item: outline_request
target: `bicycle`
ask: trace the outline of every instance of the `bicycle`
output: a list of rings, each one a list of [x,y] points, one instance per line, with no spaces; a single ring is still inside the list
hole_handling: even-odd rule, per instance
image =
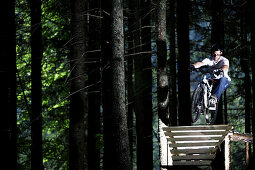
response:
[[[196,123],[202,113],[203,115],[205,111],[206,112],[206,116],[205,114],[206,119],[206,123],[211,125],[214,124],[215,120],[216,120],[218,108],[218,104],[216,104],[216,108],[213,108],[209,107],[209,99],[210,99],[213,87],[215,81],[209,76],[213,71],[204,66],[196,70],[196,71],[200,71],[202,74],[202,81],[198,83],[197,87],[196,88],[193,93],[192,99],[191,110],[192,108],[191,113],[192,123]]]

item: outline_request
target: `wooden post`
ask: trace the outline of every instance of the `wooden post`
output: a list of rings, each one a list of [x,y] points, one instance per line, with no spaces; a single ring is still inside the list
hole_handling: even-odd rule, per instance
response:
[[[159,118],[159,133],[160,143],[159,147],[160,151],[160,166],[165,166],[172,165],[172,161],[169,158],[171,157],[169,149],[167,142],[167,140],[163,130],[162,127],[166,127],[166,126]],[[161,170],[166,170],[166,168],[161,167]]]
[[[229,133],[227,136],[226,134],[225,141],[225,170],[230,170],[231,169],[231,165],[230,162],[231,164],[230,149],[230,138]]]
[[[246,169],[250,168],[249,167],[249,162],[250,164],[249,159],[250,155],[249,154],[250,151],[249,142],[246,142]]]

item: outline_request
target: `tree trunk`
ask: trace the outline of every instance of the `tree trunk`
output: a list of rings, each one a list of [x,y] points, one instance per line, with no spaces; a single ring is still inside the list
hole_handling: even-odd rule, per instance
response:
[[[101,91],[99,84],[100,80],[100,54],[99,50],[100,50],[100,14],[100,0],[90,0],[89,7],[90,11],[89,24],[89,43],[88,50],[91,51],[87,54],[88,56],[88,85],[92,87],[88,89],[88,170],[100,170],[100,149],[98,146],[99,139],[98,137],[101,132],[100,117]]]
[[[253,149],[255,146],[254,147],[255,139],[255,104],[255,69],[255,25],[254,21],[255,17],[255,13],[254,8],[255,10],[255,4],[254,0],[249,0],[248,3],[248,8],[250,13],[250,17],[249,21],[248,21],[251,27],[251,62],[252,80],[252,93],[253,91],[251,98],[252,96],[252,107],[253,105],[252,114],[252,126],[253,144]],[[251,163],[251,167],[255,167],[255,161],[254,163],[255,155],[254,148],[253,151]]]
[[[134,70],[134,56],[136,45],[134,38],[135,36],[134,31],[138,32],[135,28],[137,24],[139,29],[139,24],[135,23],[140,21],[136,19],[140,16],[137,16],[137,10],[138,6],[135,1],[131,0],[128,2],[128,9],[129,7],[128,14],[128,30],[126,34],[127,36],[128,45],[127,70],[127,85],[128,105],[128,125],[129,141],[131,158],[131,162],[133,162],[133,136],[134,122],[133,124],[134,118],[133,116],[134,112],[134,108],[135,104],[134,99],[135,101],[134,90],[134,82],[133,78]]]
[[[81,170],[86,168],[85,161],[85,129],[84,120],[86,112],[87,104],[86,105],[87,97],[84,90],[85,84],[85,53],[86,49],[85,40],[86,32],[85,28],[85,24],[86,19],[84,14],[86,1],[82,0],[71,0],[71,21],[72,29],[71,27],[72,38],[71,57],[70,61],[71,73],[70,77],[71,81],[71,87],[70,91],[71,95],[70,100],[70,113],[69,142],[69,169]]]
[[[211,9],[212,15],[211,26],[212,24],[211,30],[211,44],[215,44],[216,43],[222,46],[223,49],[224,45],[224,23],[223,8],[224,4],[223,0],[212,0],[211,3]],[[221,144],[222,151],[217,151],[216,156],[212,164],[212,167],[219,170],[222,169],[224,169],[225,166],[223,161],[222,161],[224,158],[224,143]],[[223,106],[223,102],[222,103],[223,94],[219,102],[217,117],[215,123],[216,124],[223,124],[223,114],[222,110]],[[224,102],[226,102],[226,98],[225,100]],[[227,109],[226,107],[225,110]]]
[[[32,103],[31,126],[31,137],[32,141],[31,158],[31,169],[38,170],[43,169],[43,165],[42,144],[42,91],[41,66],[41,62],[43,55],[42,36],[41,13],[41,0],[32,0],[30,1],[31,9],[31,55],[32,61],[31,66],[32,88],[32,98],[31,96]]]
[[[224,47],[224,25],[223,6],[223,0],[211,0],[211,6],[210,8],[212,17],[211,24],[211,44],[218,44],[222,46],[223,49]],[[223,100],[222,99],[224,95],[222,94],[221,98],[219,102],[217,117],[215,123],[216,124],[223,124],[223,112]],[[227,102],[226,98],[224,101],[225,102]],[[227,109],[228,108],[224,108],[226,111]]]
[[[111,46],[112,45],[111,38],[111,18],[109,14],[111,13],[112,3],[111,5],[111,0],[107,1],[102,1],[101,7],[102,19],[101,43],[101,47],[102,53],[101,57],[102,85],[102,96],[103,118],[103,128],[104,146],[103,167],[103,169],[106,169],[110,167],[111,155],[111,139],[112,135],[111,128],[111,103],[109,99],[112,99],[111,93],[112,89],[111,81],[111,65],[110,65],[112,53]]]
[[[169,9],[169,20],[166,20],[169,21],[169,25],[168,22],[167,24],[169,28],[169,32],[170,54],[170,59],[169,63],[170,69],[170,76],[169,74],[170,80],[169,85],[170,89],[169,96],[170,101],[169,106],[170,118],[170,125],[172,126],[176,126],[177,124],[177,102],[176,83],[176,54],[175,49],[176,45],[175,36],[175,19],[176,21],[175,14],[175,5],[176,1],[174,0],[170,0]]]
[[[142,133],[137,133],[143,131],[143,126],[139,126],[144,123],[143,122],[143,118],[141,116],[142,111],[143,107],[142,99],[143,79],[142,72],[143,74],[142,67],[142,61],[141,48],[140,43],[141,45],[141,38],[140,40],[141,35],[140,30],[141,30],[140,15],[140,1],[134,0],[130,0],[129,3],[129,9],[132,15],[130,17],[129,28],[131,27],[130,32],[130,33],[133,38],[133,53],[135,54],[132,54],[134,62],[134,80],[135,78],[134,87],[134,107],[136,118],[136,139],[137,137],[136,148],[137,153],[136,155],[136,159],[138,159],[138,153],[140,150],[141,145],[140,145],[142,137]]]
[[[157,4],[157,35],[158,33],[156,42],[157,46],[157,86],[158,106],[158,115],[161,120],[167,125],[169,125],[169,96],[168,84],[167,67],[167,59],[166,38],[166,0],[159,0]]]
[[[190,100],[190,74],[188,70],[189,70],[190,63],[189,56],[190,58],[189,51],[189,0],[178,0],[177,3],[177,36],[179,53],[178,64],[178,90],[179,112],[179,125],[190,125],[191,123],[191,118],[190,107],[191,109]]]
[[[240,32],[241,38],[241,56],[240,54],[241,59],[240,64],[243,71],[245,75],[244,80],[243,87],[244,85],[245,104],[245,133],[250,133],[251,129],[250,128],[250,113],[251,109],[250,105],[251,101],[251,89],[250,85],[251,85],[250,73],[249,68],[250,68],[249,63],[249,57],[247,51],[248,51],[247,36],[247,2],[246,5],[243,6],[241,10],[242,12],[240,16],[241,16],[240,27],[241,25],[240,31],[241,29],[241,34]]]
[[[103,100],[104,128],[104,169],[115,169],[113,170],[121,169],[125,170],[131,169],[130,153],[129,146],[127,123],[125,104],[125,92],[124,59],[124,46],[123,23],[123,2],[119,0],[110,0],[102,2],[103,21],[102,24],[103,31],[102,32],[102,60]]]
[[[137,144],[137,169],[139,170],[144,169],[148,170],[153,168],[153,164],[152,141],[152,94],[151,96],[152,88],[152,82],[151,59],[151,39],[150,16],[150,0],[140,0],[141,17],[140,15],[141,26],[139,30],[141,29],[141,45],[142,45],[141,49],[143,54],[138,55],[134,56],[135,58],[135,96],[136,94],[135,101],[136,124]],[[140,41],[140,37],[135,37],[135,42]]]
[[[1,154],[0,159],[1,167],[7,167],[10,169],[17,169],[17,120],[16,113],[17,115],[16,96],[16,43],[15,39],[16,37],[15,30],[16,32],[15,23],[15,0],[11,0],[9,1],[3,1],[0,8],[0,14],[2,26],[0,28],[0,77],[1,81],[0,86],[0,96],[1,118],[0,126],[1,146]]]

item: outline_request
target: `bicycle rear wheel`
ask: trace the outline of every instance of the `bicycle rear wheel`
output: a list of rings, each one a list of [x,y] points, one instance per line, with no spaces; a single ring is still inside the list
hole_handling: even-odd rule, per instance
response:
[[[195,90],[192,97],[191,112],[191,117],[192,123],[194,123],[199,119],[200,115],[204,110],[203,97],[203,90],[200,84],[199,84],[197,88]]]

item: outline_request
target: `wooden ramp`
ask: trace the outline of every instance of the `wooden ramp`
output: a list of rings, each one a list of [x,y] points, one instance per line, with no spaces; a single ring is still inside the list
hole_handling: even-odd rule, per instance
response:
[[[214,158],[215,158],[216,152],[220,145],[224,140],[226,136],[230,133],[234,126],[228,125],[206,125],[204,126],[184,126],[160,127],[160,134],[160,140],[162,140],[162,137],[166,139],[166,140],[163,139],[163,143],[161,142],[161,159],[165,159],[165,161],[161,162],[161,166],[185,165],[209,166]],[[166,146],[162,146],[164,142],[166,142]],[[163,154],[162,152],[167,152]],[[166,156],[166,158],[162,157]]]

